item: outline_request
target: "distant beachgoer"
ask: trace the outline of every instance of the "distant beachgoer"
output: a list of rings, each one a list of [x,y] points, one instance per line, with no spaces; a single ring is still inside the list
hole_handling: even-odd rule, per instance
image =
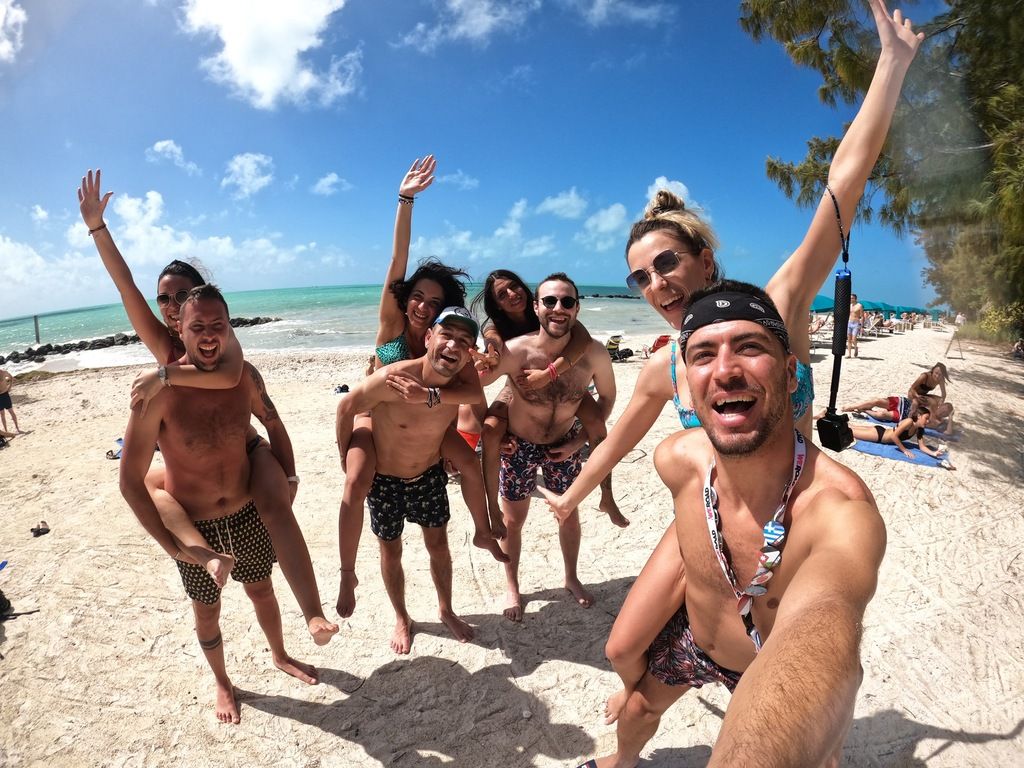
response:
[[[439,605],[439,617],[455,638],[463,643],[473,638],[473,629],[454,612],[452,605],[452,563],[446,532],[450,516],[447,492],[447,476],[440,464],[440,449],[458,412],[458,402],[442,403],[442,392],[456,381],[459,373],[471,360],[470,350],[475,350],[478,326],[465,307],[445,307],[425,336],[426,349],[422,356],[388,364],[354,387],[337,405],[336,431],[343,472],[353,470],[347,463],[356,414],[372,408],[372,426],[375,450],[375,470],[367,502],[370,512],[371,529],[379,542],[383,582],[396,614],[396,623],[389,645],[398,654],[410,653],[414,623],[406,607],[401,535],[406,521],[421,525]],[[473,544],[490,552],[498,560],[507,561],[490,529],[486,506],[470,507],[475,529]],[[396,375],[423,388],[427,394],[426,409],[417,401],[410,402],[390,384]],[[476,465],[477,483],[483,483]]]
[[[7,432],[7,413],[9,412],[12,419],[15,432],[14,434],[22,434],[17,419],[14,409],[10,392],[14,383],[14,377],[4,369],[0,369],[0,420],[5,437],[13,436],[12,433]]]
[[[914,404],[924,405],[930,409],[935,409],[945,401],[947,396],[946,385],[951,379],[945,363],[937,362],[929,371],[922,373],[915,379],[908,392],[908,399]],[[936,387],[940,390],[937,396],[931,393]]]
[[[144,413],[151,399],[168,387],[185,387],[187,391],[233,389],[240,384],[245,369],[242,351],[230,326],[216,365],[184,363],[171,366],[185,354],[180,335],[180,310],[190,290],[207,282],[193,265],[176,259],[163,269],[158,279],[156,300],[162,321],[153,313],[118,249],[103,216],[113,191],[101,195],[101,170],[87,172],[78,191],[81,214],[104,265],[117,288],[133,328],[158,363],[158,369],[139,375],[132,389],[132,406],[140,405]],[[247,442],[256,446],[249,452],[251,491],[263,522],[274,542],[279,561],[315,642],[325,644],[339,628],[325,619],[308,549],[291,508],[299,481],[293,462],[284,468],[266,443],[250,425]],[[215,580],[222,586],[232,566],[231,559],[213,551],[179,504],[165,488],[163,469],[153,468],[147,476],[147,485],[164,522],[178,542],[168,553],[180,549],[184,556],[205,565]]]
[[[644,219],[633,225],[625,254],[631,272],[627,280],[671,326],[678,329],[683,319],[682,308],[692,294],[722,275],[715,253],[717,241],[709,225],[672,193],[660,189],[649,204]],[[883,3],[875,0],[871,4],[882,48],[871,84],[856,116],[834,154],[827,181],[838,202],[844,227],[847,232],[865,185],[882,148],[907,70],[916,53],[920,41],[901,20],[887,18]],[[806,319],[814,297],[830,273],[842,245],[832,198],[824,193],[804,239],[766,285],[791,333],[791,346],[797,361],[797,390],[791,396],[797,428],[805,435],[812,435],[813,393]],[[681,603],[684,580],[673,522],[639,575],[619,613],[606,646],[607,655],[623,681],[623,689],[609,700],[608,722],[612,722],[646,667],[647,648]],[[551,507],[560,517],[579,503],[611,468],[631,450],[652,427],[667,402],[673,402],[683,429],[700,426],[690,398],[675,342],[656,352],[640,373],[631,400],[610,431],[607,439],[592,453],[578,479]]]
[[[407,277],[413,208],[416,196],[433,184],[436,161],[432,155],[413,162],[399,185],[392,255],[381,296],[376,352],[372,365],[378,368],[396,362],[422,357],[425,352],[425,335],[443,307],[465,305],[465,287],[459,279],[467,274],[433,259],[422,261],[412,275]],[[364,514],[364,504],[373,482],[376,461],[370,414],[363,414],[356,419],[345,462],[348,467],[339,512],[340,583],[336,609],[343,619],[353,614],[355,606],[355,589],[358,583],[355,567]],[[475,452],[453,427],[447,435],[440,453],[462,477],[462,494],[470,510],[486,509],[486,495]],[[442,391],[445,404],[484,404],[484,396],[473,366],[460,369],[454,383]],[[387,382],[410,403],[417,403],[423,411],[431,404],[425,387],[396,371]],[[491,520],[495,535],[505,535],[500,520]]]
[[[482,332],[486,349],[484,356],[476,365],[480,371],[496,366],[506,349],[506,342],[521,335],[539,330],[540,324],[534,306],[533,294],[516,272],[498,268],[487,275],[482,290],[472,302],[473,311],[479,311],[481,305],[488,319]],[[489,509],[492,514],[501,515],[498,497],[498,479],[500,463],[500,448],[508,427],[508,403],[513,395],[512,386],[507,384],[486,410],[486,417],[483,421],[482,446],[483,469]],[[593,339],[581,322],[572,327],[570,341],[563,354],[545,368],[519,374],[519,383],[525,390],[535,390],[546,386],[554,379],[569,372],[574,362],[584,355]],[[606,436],[607,432],[600,410],[591,396],[582,400],[577,413],[592,447],[596,447]],[[611,472],[601,482],[600,510],[606,513],[613,524],[623,528],[630,523],[618,508],[613,496]]]
[[[955,317],[955,324],[958,330],[960,328],[967,322],[966,316],[962,312],[958,312]]]
[[[200,389],[166,388],[145,404],[134,405],[126,430],[120,468],[121,492],[146,530],[168,552],[177,546],[155,506],[145,479],[158,441],[164,462],[166,487],[218,552],[233,555],[232,579],[243,584],[270,647],[273,663],[281,670],[311,685],[319,682],[316,668],[293,659],[285,650],[279,607],[270,581],[275,551],[250,494],[250,461],[246,453],[253,447],[247,438],[251,415],[257,416],[271,435],[271,449],[286,463],[292,453],[287,434],[257,370],[245,362],[245,371],[236,388]],[[235,690],[227,674],[219,623],[221,586],[202,567],[178,560],[177,566],[187,595],[192,599],[198,642],[216,679],[216,717],[223,723],[237,723],[241,720]],[[181,330],[180,339],[185,349],[182,360],[198,366],[215,366],[230,343],[228,307],[219,291],[210,284],[191,290],[179,308]]]
[[[881,397],[842,407],[843,412],[863,413],[879,421],[889,421],[897,423],[909,417],[913,407],[913,403],[909,398],[898,396]],[[929,412],[929,418],[926,427],[942,431],[948,435],[954,433],[954,407],[951,403],[945,402],[937,406],[935,410]],[[825,414],[824,409],[815,418],[822,418]]]
[[[1024,337],[1020,337],[1015,343],[1012,349],[1011,353],[1014,358],[1019,359],[1024,359]]]
[[[944,451],[930,449],[925,442],[925,429],[928,425],[931,413],[928,408],[921,406],[911,411],[907,417],[899,421],[895,427],[888,428],[878,425],[851,424],[850,428],[855,438],[861,441],[895,445],[907,458],[914,456],[903,443],[913,438],[917,439],[918,448],[924,453],[937,459]]]
[[[860,645],[865,610],[874,593],[886,544],[885,526],[869,490],[857,475],[808,443],[794,425],[790,394],[797,386],[796,361],[782,320],[767,293],[747,284],[726,281],[694,294],[687,307],[679,342],[690,394],[702,428],[676,433],[657,446],[654,464],[673,497],[677,536],[675,550],[685,577],[684,600],[665,621],[650,644],[649,657],[634,687],[615,700],[616,751],[587,765],[635,767],[665,712],[689,689],[720,682],[732,692],[708,766],[838,766],[861,680]]]
[[[847,358],[858,356],[858,337],[864,324],[864,309],[858,300],[857,294],[853,293],[850,299],[850,309],[847,332],[848,340]]]
[[[525,389],[516,378],[525,369],[543,369],[559,356],[564,356],[579,312],[579,295],[575,284],[565,273],[553,273],[538,284],[535,306],[540,325],[539,331],[518,336],[507,343],[505,352],[496,366],[483,374],[481,379],[485,386],[505,374],[510,377],[514,392],[508,406],[509,431],[512,441],[509,453],[502,453],[499,481],[507,537],[501,542],[511,561],[506,566],[507,597],[503,615],[511,621],[522,621],[523,605],[519,581],[519,566],[522,543],[522,529],[528,513],[538,470],[543,472],[546,487],[556,492],[564,492],[578,475],[582,465],[581,449],[586,439],[576,417],[582,401],[589,398],[588,385],[594,381],[602,420],[606,419],[614,404],[616,387],[610,359],[604,346],[595,340],[565,375],[553,378],[546,387],[536,390]],[[589,608],[594,598],[578,579],[577,570],[581,533],[578,509],[572,508],[560,522],[559,538],[565,574],[564,586],[581,606]]]

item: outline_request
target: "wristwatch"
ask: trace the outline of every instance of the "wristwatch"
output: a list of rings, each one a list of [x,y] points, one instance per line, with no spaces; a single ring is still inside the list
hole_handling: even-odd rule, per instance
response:
[[[167,367],[164,365],[159,365],[157,371],[159,380],[165,387],[169,385],[167,373]]]

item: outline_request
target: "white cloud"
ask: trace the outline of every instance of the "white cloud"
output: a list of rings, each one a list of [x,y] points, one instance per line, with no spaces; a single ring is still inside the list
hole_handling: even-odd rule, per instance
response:
[[[42,223],[48,220],[49,216],[49,212],[36,203],[31,210],[31,217],[35,223]]]
[[[463,191],[479,188],[479,180],[470,176],[460,169],[453,173],[440,176],[437,180],[439,184],[451,184]]]
[[[340,57],[332,56],[327,71],[315,71],[302,55],[323,45],[322,35],[330,17],[344,6],[346,0],[289,0],[285,2],[251,2],[247,0],[184,0],[184,29],[192,34],[211,33],[218,37],[223,47],[217,54],[204,60],[202,64],[214,81],[228,86],[258,109],[273,109],[282,101],[303,105],[313,100],[321,106],[328,106],[356,91],[362,70],[362,50],[356,49]]]
[[[165,160],[172,162],[175,166],[184,170],[189,175],[202,174],[197,164],[191,161],[186,161],[181,147],[172,140],[166,139],[155,142],[153,146],[146,149],[146,158],[148,162],[155,163]]]
[[[235,187],[233,195],[236,199],[248,198],[270,184],[273,179],[273,161],[269,156],[257,153],[244,153],[235,156],[228,162],[225,175],[221,182],[221,188]]]
[[[309,190],[314,194],[324,196],[329,196],[333,195],[339,191],[348,191],[354,188],[352,184],[334,172],[330,172],[318,180]]]
[[[571,4],[580,13],[587,24],[595,27],[604,25],[620,19],[624,21],[651,24],[671,18],[675,10],[665,3],[653,3],[637,2],[633,0],[574,0]]]
[[[625,244],[628,223],[625,206],[620,203],[615,203],[591,215],[584,223],[583,230],[575,235],[574,240],[587,246],[597,251],[605,251],[609,250],[617,245],[621,246]]]
[[[26,11],[13,0],[0,0],[0,62],[13,63],[16,56],[23,46],[23,30],[28,18]]]
[[[524,237],[521,223],[529,209],[527,200],[521,199],[514,204],[503,222],[489,235],[476,236],[469,230],[460,230],[451,225],[446,235],[431,238],[419,237],[411,246],[411,252],[418,258],[426,256],[436,256],[451,263],[457,263],[461,260],[507,262],[511,260],[538,258],[551,253],[555,250],[554,238],[550,235]]]
[[[577,193],[576,188],[572,186],[570,190],[562,192],[555,196],[546,198],[537,206],[536,213],[549,213],[563,219],[579,219],[584,213],[588,204],[586,200]]]
[[[465,41],[486,47],[492,35],[498,32],[510,32],[522,26],[530,15],[540,8],[541,0],[445,0],[439,21],[432,26],[421,22],[399,40],[399,45],[412,47],[424,53],[432,52],[443,43]]]

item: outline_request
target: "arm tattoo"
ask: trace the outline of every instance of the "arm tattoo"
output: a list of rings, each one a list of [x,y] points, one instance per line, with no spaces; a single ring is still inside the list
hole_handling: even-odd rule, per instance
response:
[[[262,377],[254,366],[249,366],[250,372],[265,411],[264,417],[261,420],[265,423],[278,420],[278,413],[267,392]]]

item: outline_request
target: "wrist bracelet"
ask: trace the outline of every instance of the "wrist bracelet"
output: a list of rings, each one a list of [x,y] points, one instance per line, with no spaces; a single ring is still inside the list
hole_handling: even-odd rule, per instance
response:
[[[97,232],[106,229],[107,226],[104,221],[100,226],[93,229],[89,229],[88,232],[89,235],[92,236]]]
[[[431,408],[441,404],[441,398],[439,390],[437,387],[427,387],[427,407]]]
[[[286,478],[288,483],[300,484],[299,483],[299,478],[297,475],[293,475]]]
[[[547,367],[547,371],[553,383],[558,377],[558,373],[554,363],[549,363]]]
[[[412,205],[415,199],[413,196],[409,196],[399,193],[398,198],[398,203],[402,205]]]

